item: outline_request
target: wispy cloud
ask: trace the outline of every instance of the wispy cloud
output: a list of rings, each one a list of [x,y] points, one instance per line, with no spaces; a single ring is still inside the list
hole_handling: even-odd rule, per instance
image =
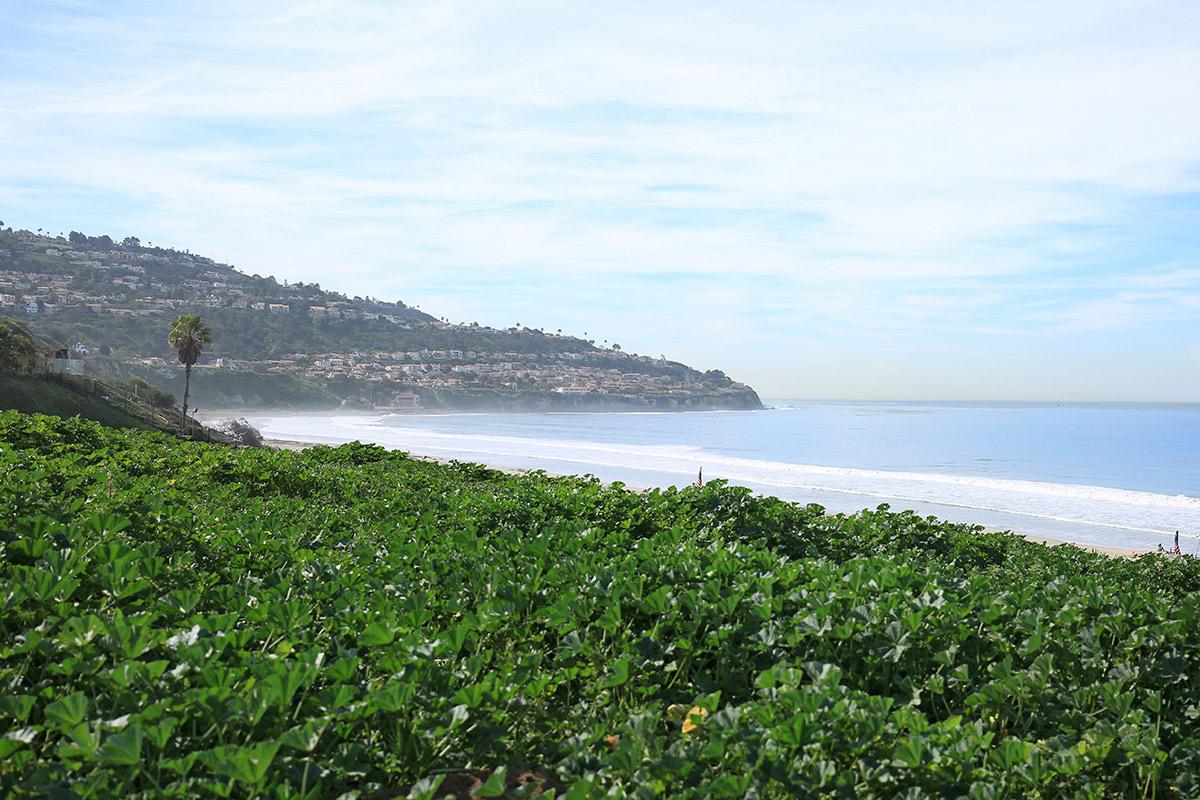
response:
[[[1200,50],[1194,42],[1200,6],[1179,0],[1003,4],[893,3],[640,4],[515,1],[491,4],[361,2],[162,4],[11,3],[0,10],[0,186],[10,223],[135,234],[219,257],[249,269],[414,302],[455,318],[601,331],[625,346],[729,369],[778,393],[808,393],[818,368],[821,394],[862,392],[858,365],[890,353],[877,395],[959,392],[980,353],[1013,353],[1016,340],[1070,347],[1079,363],[1100,363],[1112,349],[1101,334],[1136,332],[1166,396],[1200,396],[1200,380],[1184,355],[1200,323],[1188,318],[1200,263]],[[957,378],[904,380],[905,369],[932,357]],[[1011,390],[1032,396],[1064,391],[1032,369]],[[818,346],[842,359],[841,369],[812,354]],[[1087,379],[1079,391],[1119,392]]]

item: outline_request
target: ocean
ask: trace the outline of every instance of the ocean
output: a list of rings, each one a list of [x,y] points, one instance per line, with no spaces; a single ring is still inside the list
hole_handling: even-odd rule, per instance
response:
[[[695,481],[701,468],[706,480],[719,478],[789,500],[819,503],[830,510],[848,512],[879,505],[1077,543],[1142,551],[1171,546],[1178,529],[1184,552],[1200,553],[1200,405],[774,401],[767,410],[678,413],[494,413],[380,415],[252,414],[247,418],[268,437],[335,444],[358,439],[422,455],[562,473],[587,474],[637,487],[680,485]]]

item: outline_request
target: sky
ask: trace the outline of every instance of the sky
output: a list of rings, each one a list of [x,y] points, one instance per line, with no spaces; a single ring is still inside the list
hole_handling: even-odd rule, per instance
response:
[[[728,373],[775,398],[1200,401],[1200,2],[1141,0],[964,2],[452,2],[0,2],[0,220],[15,227],[136,237],[215,258],[249,272],[407,303],[452,321],[558,330]]]

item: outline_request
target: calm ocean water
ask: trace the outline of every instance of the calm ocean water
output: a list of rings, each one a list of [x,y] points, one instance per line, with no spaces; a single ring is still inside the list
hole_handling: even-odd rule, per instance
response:
[[[851,511],[884,503],[942,517],[1078,542],[1142,550],[1169,545],[1177,529],[1185,552],[1200,551],[1200,405],[817,402],[776,400],[769,411],[692,413],[472,414],[364,416],[328,415],[253,416],[251,420],[267,437],[336,443],[357,439],[426,455],[566,473],[586,473],[640,487],[690,483],[702,467],[706,479],[719,478],[787,499],[820,503],[833,511]]]

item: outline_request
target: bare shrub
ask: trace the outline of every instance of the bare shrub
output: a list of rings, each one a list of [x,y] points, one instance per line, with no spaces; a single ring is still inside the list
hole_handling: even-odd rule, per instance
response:
[[[218,429],[235,440],[239,444],[250,447],[263,447],[264,440],[261,433],[243,418],[238,418],[225,421],[219,425]]]

